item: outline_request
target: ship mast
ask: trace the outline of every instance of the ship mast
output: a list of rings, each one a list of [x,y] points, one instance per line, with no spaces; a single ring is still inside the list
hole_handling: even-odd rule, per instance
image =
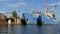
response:
[[[44,0],[45,4],[44,8],[45,6],[44,15],[47,16],[48,7],[47,2],[47,1],[48,0]]]

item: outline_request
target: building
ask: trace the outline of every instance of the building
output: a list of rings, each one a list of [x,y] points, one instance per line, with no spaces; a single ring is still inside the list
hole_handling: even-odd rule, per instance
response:
[[[5,17],[6,16],[2,13],[0,13],[0,19],[4,19]]]
[[[0,25],[6,25],[7,24],[4,13],[0,13]]]

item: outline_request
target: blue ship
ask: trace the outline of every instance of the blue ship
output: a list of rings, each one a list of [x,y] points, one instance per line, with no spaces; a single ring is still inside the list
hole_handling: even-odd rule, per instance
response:
[[[26,22],[26,24],[37,24],[37,19],[39,18],[41,23],[46,24],[57,24],[56,20],[52,19],[49,18],[49,17],[42,15],[38,16],[38,17],[28,13],[24,13],[22,14],[24,19]]]
[[[28,13],[23,13],[22,15],[27,24],[38,24],[37,20],[38,21],[40,22],[38,23],[49,24],[57,24],[56,17],[54,13],[54,8],[55,10],[56,6],[57,5],[53,6],[54,7],[50,10],[48,10],[48,8],[47,1],[45,0],[45,9],[43,13],[36,12]],[[37,14],[38,14],[38,15],[37,16]]]

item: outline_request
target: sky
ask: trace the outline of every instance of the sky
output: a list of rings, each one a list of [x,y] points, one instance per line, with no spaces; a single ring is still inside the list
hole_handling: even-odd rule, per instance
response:
[[[34,11],[39,11],[43,12],[44,10],[44,0],[0,0],[0,12],[4,13],[8,13],[14,11],[15,10],[19,13],[22,13]],[[57,20],[60,20],[60,0],[47,0],[48,8],[49,9],[53,8],[52,7],[52,6],[56,5],[56,7],[54,11],[55,14],[57,18]],[[20,11],[21,12],[19,12],[19,11]]]

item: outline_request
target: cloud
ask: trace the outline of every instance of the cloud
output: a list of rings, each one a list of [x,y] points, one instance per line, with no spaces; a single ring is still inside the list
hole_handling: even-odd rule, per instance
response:
[[[16,7],[21,6],[16,4],[7,3],[5,7]]]
[[[50,2],[56,2],[56,0],[49,0],[51,1],[47,0]]]
[[[5,0],[0,0],[1,1],[7,1]]]
[[[58,2],[56,3],[48,4],[48,6],[60,5],[60,2]]]
[[[26,3],[24,2],[19,2],[15,4],[22,5],[26,5]]]
[[[23,5],[27,5],[26,4],[25,2],[19,2],[17,3],[6,3],[6,6],[4,7],[18,7]]]
[[[0,2],[5,2],[10,0],[0,0]]]

